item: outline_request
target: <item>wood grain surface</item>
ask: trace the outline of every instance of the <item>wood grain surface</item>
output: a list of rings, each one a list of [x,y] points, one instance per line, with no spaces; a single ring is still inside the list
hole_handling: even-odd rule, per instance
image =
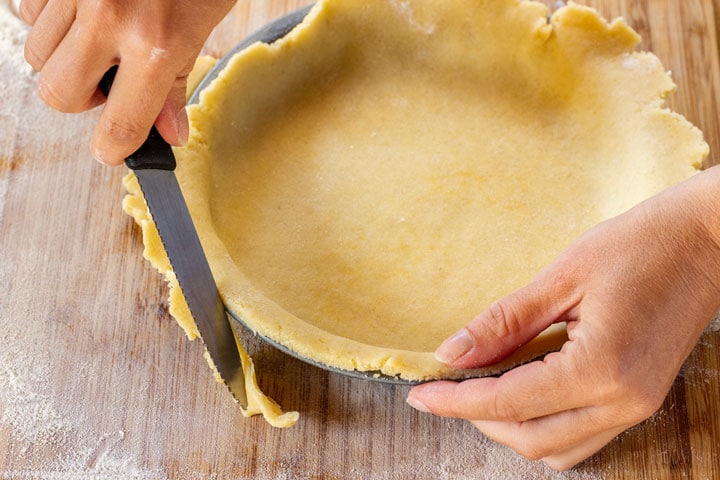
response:
[[[35,95],[36,77],[10,58],[0,57],[0,322],[0,479],[140,478],[145,479],[431,479],[543,479],[547,478],[610,479],[720,479],[720,331],[707,331],[684,366],[660,411],[646,422],[621,435],[599,453],[569,472],[558,474],[487,440],[467,423],[417,413],[405,404],[407,388],[352,379],[303,364],[246,335],[245,341],[257,363],[261,387],[287,409],[301,411],[299,424],[286,430],[270,428],[261,418],[244,419],[225,390],[209,374],[199,342],[188,342],[167,312],[165,284],[143,259],[139,229],[120,211],[122,170],[103,167],[92,161],[86,149],[98,111],[66,116],[44,108]],[[642,48],[653,51],[672,72],[679,89],[668,103],[702,129],[714,153],[720,148],[717,7],[711,0],[582,0],[608,17],[623,16],[643,37]],[[298,0],[240,1],[208,40],[204,53],[219,55],[265,22],[306,3]],[[5,42],[21,53],[22,31],[14,37],[5,31]],[[713,152],[707,165],[720,163]]]

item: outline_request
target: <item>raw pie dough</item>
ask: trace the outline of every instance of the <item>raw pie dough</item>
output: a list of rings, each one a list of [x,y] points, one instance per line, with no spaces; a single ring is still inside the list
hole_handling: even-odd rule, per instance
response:
[[[371,371],[412,380],[466,376],[435,361],[433,350],[495,300],[526,284],[581,233],[694,173],[709,150],[699,130],[664,106],[664,98],[675,86],[655,55],[633,51],[640,39],[621,19],[608,24],[594,10],[571,3],[550,16],[544,4],[514,0],[413,0],[320,0],[299,28],[273,45],[256,44],[234,57],[218,79],[202,93],[200,104],[190,107],[191,132],[189,146],[177,150],[177,173],[224,301],[250,328],[309,359],[341,369]],[[492,375],[559,346],[564,338],[563,326],[555,327],[502,363],[470,373]],[[149,257],[162,255],[162,246],[147,244]],[[190,336],[194,328],[191,319],[183,324]],[[177,293],[172,304],[183,302]]]

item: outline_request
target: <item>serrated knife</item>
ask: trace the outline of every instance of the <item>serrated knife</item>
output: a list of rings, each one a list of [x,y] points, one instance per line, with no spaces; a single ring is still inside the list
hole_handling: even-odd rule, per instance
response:
[[[147,139],[139,149],[125,160],[126,165],[134,172],[183,294],[209,356],[223,381],[237,402],[246,408],[247,400],[244,375],[234,333],[228,319],[209,266],[175,174],[176,161],[171,147],[153,127]],[[118,67],[114,66],[105,75],[99,85],[102,92],[108,95]]]

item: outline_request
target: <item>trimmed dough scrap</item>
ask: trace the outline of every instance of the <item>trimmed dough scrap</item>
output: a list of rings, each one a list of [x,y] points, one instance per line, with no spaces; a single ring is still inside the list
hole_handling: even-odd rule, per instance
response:
[[[413,380],[495,374],[558,347],[565,339],[563,325],[554,326],[502,363],[473,371],[453,371],[433,358],[434,348],[496,300],[524,285],[582,232],[695,173],[709,150],[699,130],[664,106],[664,98],[676,87],[654,54],[634,51],[640,37],[620,19],[607,24],[595,10],[572,3],[549,16],[545,4],[515,0],[320,0],[300,26],[274,45],[256,44],[236,55],[190,110],[190,144],[177,150],[177,174],[224,301],[251,329],[309,359],[341,369],[370,371]],[[147,245],[147,256],[160,258],[161,247]],[[194,325],[173,313],[192,337]]]

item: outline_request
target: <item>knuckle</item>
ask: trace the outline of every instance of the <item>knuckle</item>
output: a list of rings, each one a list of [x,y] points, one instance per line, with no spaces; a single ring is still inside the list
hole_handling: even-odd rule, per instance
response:
[[[551,296],[555,299],[562,299],[567,297],[569,292],[573,290],[575,282],[574,282],[572,273],[564,268],[556,268],[550,275],[550,283],[549,281]]]
[[[95,90],[89,93],[83,90],[86,86],[76,81],[72,82],[67,80],[66,76],[59,77],[48,73],[45,69],[39,76],[37,87],[38,96],[49,106],[54,109],[64,113],[76,113],[83,112],[92,108],[101,103],[101,100],[95,96]],[[93,84],[90,88],[96,88]]]
[[[97,0],[93,2],[89,2],[85,8],[87,13],[97,20],[96,24],[103,24],[104,21],[112,21],[117,22],[122,20],[123,14],[123,2],[119,2],[116,0]]]
[[[630,421],[637,423],[643,421],[653,415],[662,405],[663,398],[659,398],[650,391],[637,389],[637,391],[630,393],[628,400],[628,416]]]
[[[161,69],[174,64],[175,60],[170,53],[174,47],[171,43],[159,40],[147,43],[142,47],[145,56],[150,63]]]
[[[188,52],[187,40],[183,35],[179,35],[176,30],[169,30],[161,25],[140,22],[132,26],[132,34],[126,37],[121,48],[125,56],[134,58],[145,63],[145,67],[151,70],[163,70],[171,68],[178,72],[186,66],[183,60],[187,57],[177,52]]]
[[[34,24],[39,12],[36,11],[35,2],[27,1],[28,0],[20,2],[18,10],[18,14],[21,19],[30,25]]]
[[[89,19],[85,24],[88,35],[93,35],[101,33],[109,25],[121,24],[123,23],[115,1],[103,0],[97,0],[94,2],[86,2],[83,7],[84,9],[83,14]]]
[[[597,363],[593,369],[598,392],[600,397],[603,399],[612,401],[617,399],[626,398],[632,389],[638,387],[630,381],[629,372],[624,359],[612,357],[602,359],[605,361]]]
[[[73,113],[74,109],[56,89],[53,83],[46,81],[41,77],[38,83],[38,93],[42,100],[49,106],[54,109],[64,113]]]
[[[144,129],[139,125],[127,119],[122,120],[112,117],[104,119],[100,124],[101,133],[115,144],[128,145],[132,145],[139,144],[144,135]]]
[[[518,454],[524,457],[529,460],[533,461],[542,460],[545,456],[539,450],[528,446],[524,446],[516,450]]]
[[[513,312],[511,308],[501,299],[492,303],[488,308],[487,313],[490,321],[486,324],[491,331],[493,335],[502,341],[513,336],[521,330],[519,319]]]
[[[479,425],[475,425],[478,429],[494,441],[509,448],[521,456],[530,460],[542,460],[556,452],[556,448],[548,444],[547,440],[542,437],[535,437],[530,435],[526,428],[527,424],[523,422],[509,422],[510,430],[501,435],[485,432],[483,428]]]
[[[628,374],[627,369],[618,363],[608,367],[604,376],[604,387],[602,387],[602,397],[607,401],[621,403],[623,407],[622,415],[626,421],[633,423],[639,423],[652,415],[661,407],[664,400],[664,395],[660,394],[656,386],[649,380],[638,379]]]
[[[548,457],[546,456],[541,459],[547,466],[556,471],[560,472],[568,470],[574,466],[575,462],[558,456]]]
[[[47,59],[37,49],[35,42],[27,41],[24,48],[24,57],[27,63],[36,71],[41,71]]]
[[[513,404],[500,395],[496,395],[493,400],[491,406],[491,411],[496,419],[507,421],[512,421],[519,422],[525,419],[524,418]]]
[[[530,460],[535,461],[540,460],[546,457],[551,453],[547,447],[541,444],[535,442],[527,441],[515,447],[515,451],[520,455]]]
[[[508,322],[508,318],[505,306],[499,301],[497,301],[492,303],[488,309],[488,314],[496,334],[501,337],[510,329]]]

